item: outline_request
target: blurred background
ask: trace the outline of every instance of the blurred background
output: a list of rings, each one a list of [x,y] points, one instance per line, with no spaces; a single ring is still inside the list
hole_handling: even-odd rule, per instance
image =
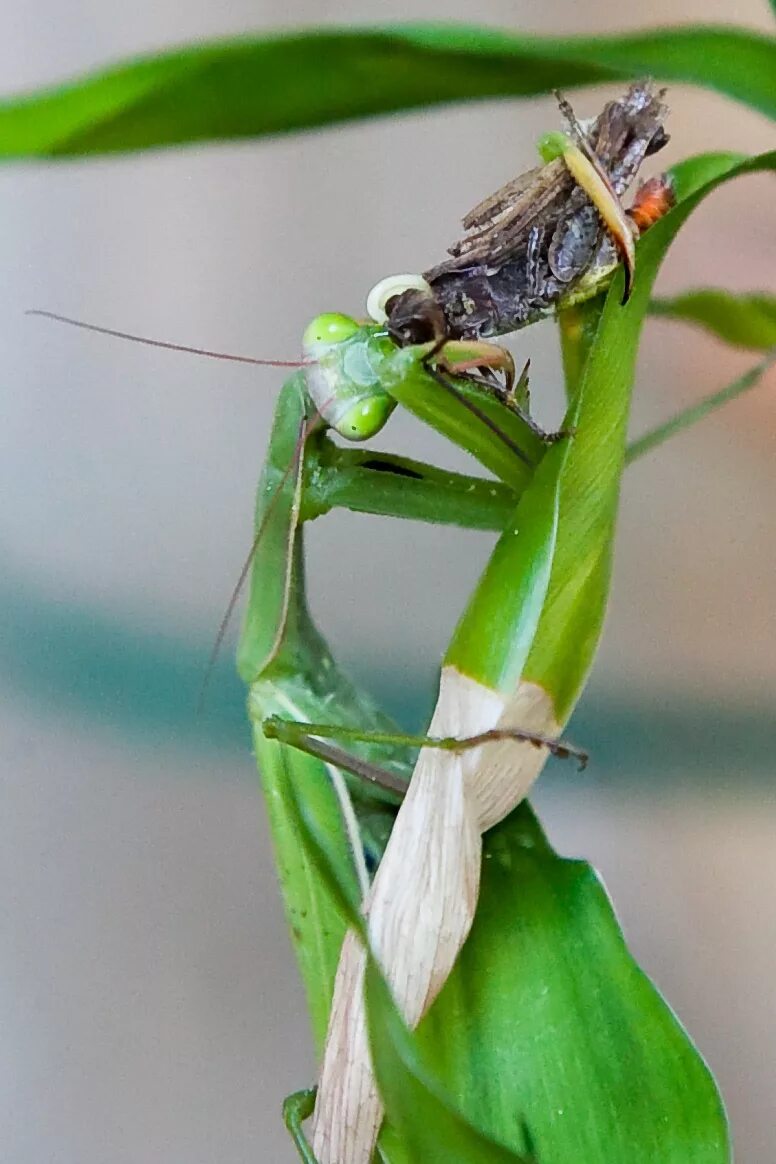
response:
[[[5,166],[0,173],[4,244],[0,312],[4,367],[0,432],[1,652],[0,1122],[4,1158],[17,1164],[76,1164],[293,1160],[278,1114],[282,1097],[315,1077],[303,1001],[284,925],[231,647],[217,670],[204,716],[194,711],[210,645],[251,536],[251,509],[280,373],[169,354],[23,317],[25,307],[45,308],[161,338],[261,356],[294,357],[305,322],[322,309],[359,313],[369,287],[387,272],[422,269],[440,258],[468,207],[533,162],[535,137],[558,122],[551,99],[454,107],[262,142],[155,152],[108,160]],[[776,1027],[775,582],[776,384],[773,380],[635,467],[626,478],[610,621],[592,682],[570,732],[594,757],[583,777],[549,768],[534,798],[556,848],[591,859],[604,875],[634,950],[696,1039],[722,1084],[742,1161],[772,1162]],[[358,3],[139,0],[131,5],[6,0],[0,49],[4,93],[36,87],[125,56],[200,38],[313,22],[459,18],[541,33],[616,31],[650,24],[721,20],[768,28],[765,0],[656,0],[647,8],[596,0],[586,5],[506,0]],[[491,546],[490,537],[337,514],[311,528],[313,606],[340,656],[410,728],[419,726],[432,702],[434,672],[452,626]],[[690,221],[661,273],[660,291],[717,283],[742,290],[768,287],[775,257],[772,185],[758,177],[723,189]],[[755,359],[663,321],[649,323],[639,363],[634,433],[737,375]],[[774,145],[766,120],[727,100],[679,86],[672,88],[668,162],[703,149],[763,150]],[[515,339],[517,357],[531,353],[535,406],[548,426],[561,418],[560,364],[554,328],[546,323]],[[395,415],[380,445],[465,468],[465,463],[405,416]],[[574,97],[579,114],[590,116],[613,91],[585,89]]]

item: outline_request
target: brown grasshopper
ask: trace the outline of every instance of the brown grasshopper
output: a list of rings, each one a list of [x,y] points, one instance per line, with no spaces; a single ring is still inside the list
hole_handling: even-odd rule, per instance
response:
[[[395,276],[383,280],[371,291],[366,308],[400,346],[433,343],[437,372],[445,372],[444,347],[461,340],[474,349],[469,370],[458,365],[455,369],[514,404],[514,364],[508,351],[487,340],[522,328],[575,301],[591,296],[608,282],[622,260],[626,275],[623,302],[627,301],[635,273],[635,239],[674,204],[670,180],[663,174],[641,186],[631,207],[625,211],[620,200],[646,157],[659,151],[669,139],[662,125],[668,111],[662,100],[664,93],[646,80],[632,85],[621,99],[609,102],[595,119],[581,125],[567,101],[558,97],[567,133],[547,135],[556,157],[512,180],[472,209],[463,220],[465,236],[449,248],[449,258],[418,276]]]

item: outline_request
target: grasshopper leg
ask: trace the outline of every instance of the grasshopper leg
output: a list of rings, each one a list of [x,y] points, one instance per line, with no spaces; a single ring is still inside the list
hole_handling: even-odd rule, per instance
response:
[[[513,412],[517,414],[526,425],[544,444],[551,445],[571,435],[570,430],[545,431],[533,418],[527,408],[528,400],[527,374],[530,361],[527,361],[519,378],[515,382],[515,371],[511,355],[505,352],[510,364],[502,369],[505,383],[501,383],[479,372],[466,369],[456,369],[457,376],[488,391]],[[493,370],[487,366],[486,371]]]
[[[422,366],[429,376],[455,398],[515,454],[517,458],[530,467],[534,467],[533,463],[523,450],[499,427],[497,423],[471,400],[462,395],[455,386],[452,377],[458,375],[457,371],[453,373],[444,371],[434,361],[435,357],[439,354],[446,345],[444,340],[438,340],[423,358],[421,362]],[[494,387],[491,382],[488,386],[492,393]]]

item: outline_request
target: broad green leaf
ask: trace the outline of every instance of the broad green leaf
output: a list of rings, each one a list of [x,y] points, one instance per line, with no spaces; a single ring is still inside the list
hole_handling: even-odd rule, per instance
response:
[[[699,325],[727,343],[733,345],[763,351],[776,345],[776,296],[768,293],[736,293],[714,288],[705,288],[686,292],[676,296],[653,299],[649,309],[651,315]]]
[[[416,1040],[407,1029],[392,999],[388,988],[374,960],[370,958],[366,973],[365,984],[370,1045],[375,1075],[385,1108],[387,1125],[381,1136],[381,1152],[389,1164],[422,1160],[426,1164],[532,1164],[522,1150],[511,1150],[479,1129],[480,1117],[473,1105],[468,1105],[470,1120],[466,1119],[452,1102],[453,1090],[447,1094],[417,1049]]]
[[[520,1148],[523,1120],[530,1130],[538,1160],[559,1164],[726,1164],[730,1157],[724,1112],[711,1075],[673,1014],[628,951],[605,889],[588,863],[560,858],[548,845],[526,804],[485,837],[482,886],[473,929],[450,979],[418,1031],[427,1057],[449,1093],[457,1096],[464,1112],[494,1137]]]
[[[372,1060],[388,1120],[380,1135],[380,1152],[387,1164],[413,1164],[418,1160],[450,1164],[516,1164],[531,1146],[531,1159],[562,1164],[607,1164],[616,1159],[633,1164],[722,1164],[729,1152],[724,1112],[712,1078],[672,1012],[629,954],[604,887],[588,864],[560,858],[550,847],[527,804],[486,836],[480,897],[474,927],[450,979],[415,1036],[406,1029],[376,964],[370,959],[366,977],[367,1010]],[[365,940],[365,929],[350,881],[342,878],[337,851],[302,797],[292,790],[287,803],[308,862],[340,912]]]
[[[354,28],[326,28],[194,45],[138,59],[54,88],[11,99],[0,105],[0,157],[65,156],[133,150],[188,142],[259,136],[449,102],[544,93],[557,86],[570,87],[651,75],[665,81],[684,82],[717,90],[772,117],[776,116],[776,39],[732,26],[687,26],[605,37],[537,37],[466,25],[416,23]]]

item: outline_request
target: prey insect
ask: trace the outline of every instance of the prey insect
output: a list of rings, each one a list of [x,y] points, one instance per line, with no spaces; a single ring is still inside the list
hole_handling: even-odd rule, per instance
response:
[[[383,323],[398,345],[457,340],[484,340],[521,329],[562,307],[593,295],[609,282],[622,260],[625,270],[624,303],[629,295],[635,272],[635,239],[674,204],[669,179],[661,175],[640,188],[630,209],[624,210],[620,199],[637,175],[645,158],[661,150],[669,139],[662,125],[667,113],[662,91],[645,82],[632,85],[622,98],[608,103],[594,120],[580,124],[567,100],[558,97],[567,132],[547,135],[539,145],[545,163],[514,179],[469,212],[464,219],[465,236],[449,248],[449,258],[418,276],[395,276],[382,280],[371,292],[368,304],[371,316]],[[501,367],[509,387],[508,360]]]

